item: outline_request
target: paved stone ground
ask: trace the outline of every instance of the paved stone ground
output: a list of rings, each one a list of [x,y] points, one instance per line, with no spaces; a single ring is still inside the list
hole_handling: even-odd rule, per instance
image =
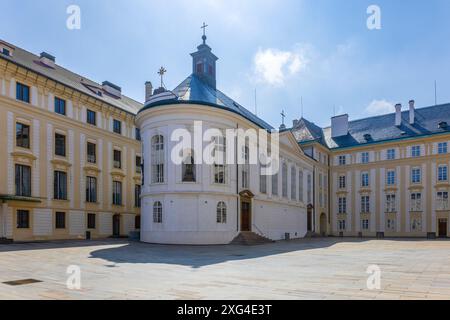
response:
[[[331,239],[312,239],[277,243],[253,247],[229,246],[160,246],[117,240],[0,245],[0,299],[450,299],[450,241],[402,240],[381,240]],[[81,266],[82,289],[76,292],[66,288],[66,271],[69,265]],[[366,286],[367,278],[367,266],[377,264],[382,270],[381,290],[368,290]],[[13,287],[2,282],[33,278],[44,282]]]

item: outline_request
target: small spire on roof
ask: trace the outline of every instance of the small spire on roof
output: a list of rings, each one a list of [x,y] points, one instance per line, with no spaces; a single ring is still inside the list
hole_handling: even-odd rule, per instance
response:
[[[203,28],[203,37],[202,35],[203,44],[206,44],[206,38],[207,40],[206,33],[206,28],[209,26],[204,22],[201,28],[202,30]]]

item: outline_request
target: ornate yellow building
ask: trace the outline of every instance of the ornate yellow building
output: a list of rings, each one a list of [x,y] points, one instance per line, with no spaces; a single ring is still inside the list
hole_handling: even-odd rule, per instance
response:
[[[73,239],[89,237],[125,236],[139,228],[139,217],[141,178],[141,152],[139,132],[134,125],[136,113],[143,105],[121,94],[121,88],[107,81],[101,85],[65,69],[55,63],[55,58],[45,52],[38,56],[0,40],[0,144],[2,151],[0,158],[0,239],[9,239],[17,241],[64,239]]]

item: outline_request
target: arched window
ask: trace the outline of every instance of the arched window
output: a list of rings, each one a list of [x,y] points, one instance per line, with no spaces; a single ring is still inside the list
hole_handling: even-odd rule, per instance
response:
[[[196,169],[193,151],[191,149],[183,151],[182,176],[182,181],[185,182],[196,182]]]
[[[217,206],[217,223],[226,224],[227,222],[227,208],[225,203],[223,202],[219,202]]]
[[[296,168],[293,166],[291,169],[291,200],[297,200],[297,179]]]
[[[226,138],[222,136],[218,136],[213,138],[214,146],[214,156],[215,160],[214,167],[214,184],[226,184]]]
[[[249,161],[249,150],[248,146],[244,146],[242,152],[244,163],[242,166],[242,188],[247,189],[249,188],[249,168],[250,170]]]
[[[164,183],[164,165],[165,161],[164,148],[164,137],[161,135],[157,135],[152,138],[151,142],[152,146],[152,184],[160,183]]]
[[[282,197],[287,198],[288,196],[288,168],[286,163],[284,163],[282,167]]]
[[[163,220],[162,217],[162,206],[161,202],[157,201],[156,201],[153,206],[153,222],[156,224],[161,224]]]

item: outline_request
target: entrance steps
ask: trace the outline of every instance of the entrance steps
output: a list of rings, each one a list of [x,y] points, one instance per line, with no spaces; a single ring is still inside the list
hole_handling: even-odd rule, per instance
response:
[[[320,238],[321,236],[321,235],[315,232],[310,231],[309,230],[305,236],[305,238]]]
[[[276,242],[253,232],[240,232],[238,236],[229,244],[234,245],[244,245],[248,246],[261,245]]]

